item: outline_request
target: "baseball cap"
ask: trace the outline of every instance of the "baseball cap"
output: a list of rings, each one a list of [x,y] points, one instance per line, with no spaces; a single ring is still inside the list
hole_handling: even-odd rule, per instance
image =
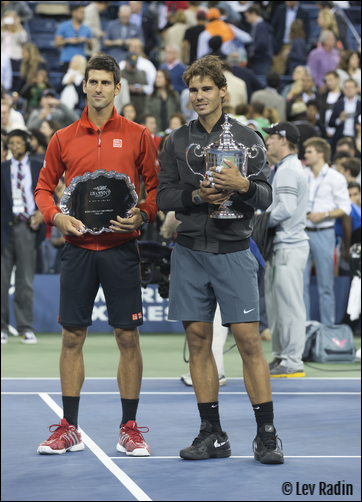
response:
[[[46,89],[42,92],[42,97],[45,97],[50,95],[54,97],[56,97],[56,91],[54,89],[48,88]]]
[[[285,138],[290,142],[295,144],[299,141],[300,135],[298,128],[294,124],[284,121],[286,122],[280,122],[272,125],[268,128],[262,128],[263,131],[269,134],[278,134]]]
[[[206,14],[205,10],[200,9],[200,10],[197,11],[196,16],[197,20],[206,20]]]
[[[127,54],[125,58],[131,66],[135,66],[137,65],[138,55],[137,53],[131,52]]]
[[[208,20],[213,19],[219,19],[221,15],[219,10],[216,8],[210,8],[207,14],[207,18]]]

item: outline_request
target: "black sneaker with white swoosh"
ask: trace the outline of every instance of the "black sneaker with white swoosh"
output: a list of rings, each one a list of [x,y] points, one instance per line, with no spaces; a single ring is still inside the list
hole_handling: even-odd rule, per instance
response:
[[[209,421],[202,421],[199,435],[195,438],[191,446],[183,449],[180,452],[180,457],[186,460],[202,460],[210,458],[225,458],[231,456],[231,452],[229,440],[226,432],[221,431],[216,433]]]

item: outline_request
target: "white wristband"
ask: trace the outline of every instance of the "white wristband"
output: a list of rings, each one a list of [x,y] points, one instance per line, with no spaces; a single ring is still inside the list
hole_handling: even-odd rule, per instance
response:
[[[61,213],[57,212],[57,214],[56,212],[53,218],[53,225],[55,225],[55,221],[56,217]]]

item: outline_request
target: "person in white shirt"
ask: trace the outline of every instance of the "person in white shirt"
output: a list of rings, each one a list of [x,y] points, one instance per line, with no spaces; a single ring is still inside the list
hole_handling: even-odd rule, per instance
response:
[[[312,261],[314,259],[316,271],[319,299],[320,321],[324,324],[335,325],[334,265],[335,232],[334,227],[335,219],[350,214],[351,206],[346,180],[344,176],[335,170],[330,168],[328,164],[331,154],[331,147],[325,139],[315,137],[304,141],[306,165],[311,169],[306,169],[306,173],[309,190],[309,197],[307,217],[307,234],[309,238],[310,253],[304,275],[304,300],[307,312],[307,320],[310,320],[310,280]]]
[[[129,44],[129,53],[133,52],[137,54],[138,56],[136,67],[138,71],[144,70],[146,74],[147,85],[143,86],[143,90],[146,95],[150,95],[153,91],[156,74],[156,69],[154,65],[150,60],[145,58],[143,50],[144,46],[143,42],[140,39],[132,38]],[[126,60],[122,60],[119,64],[121,71],[125,68],[126,64]]]
[[[308,200],[308,188],[302,164],[296,153],[296,148],[300,138],[299,130],[295,125],[289,122],[280,122],[267,128],[262,128],[269,136],[266,142],[269,154],[273,155],[278,159],[272,184],[273,192],[273,202],[267,211],[270,215],[268,227],[275,228],[275,235],[273,241],[273,253],[266,270],[265,279],[265,298],[268,321],[271,333],[273,360],[269,365],[271,378],[296,378],[305,376],[302,358],[305,342],[306,310],[303,301],[303,277],[309,254],[309,248],[308,237],[305,231]]]
[[[2,99],[1,102],[1,128],[6,130],[7,134],[8,133],[15,129],[26,129],[23,117],[20,112],[17,111],[12,108],[8,100]]]

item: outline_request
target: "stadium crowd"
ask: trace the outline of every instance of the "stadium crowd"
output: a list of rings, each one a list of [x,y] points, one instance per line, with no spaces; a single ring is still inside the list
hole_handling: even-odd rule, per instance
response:
[[[198,117],[189,100],[189,91],[182,77],[187,65],[208,54],[217,55],[223,63],[228,87],[222,111],[261,134],[268,145],[266,129],[286,120],[298,129],[300,137],[296,152],[306,171],[325,166],[339,174],[336,183],[344,193],[332,192],[331,209],[344,207],[344,216],[337,219],[325,208],[328,229],[335,224],[333,237],[334,275],[349,275],[348,254],[351,244],[361,240],[361,45],[350,34],[352,28],[360,23],[360,2],[234,1],[97,2],[35,2],[1,1],[1,118],[2,208],[2,344],[7,342],[9,314],[7,300],[12,268],[17,265],[15,302],[18,329],[25,343],[35,343],[36,339],[28,322],[32,299],[32,281],[35,273],[60,273],[60,252],[66,240],[55,226],[46,226],[35,204],[33,194],[49,141],[56,132],[79,119],[86,104],[83,82],[87,61],[95,54],[105,53],[115,58],[121,69],[121,92],[115,99],[117,114],[148,128],[160,153],[170,132]],[[155,223],[141,233],[140,239],[157,241],[168,246],[172,239],[163,237],[161,228],[168,213],[159,211]],[[16,179],[4,179],[16,164],[18,176],[29,180],[25,203]],[[17,221],[28,220],[29,235],[16,235]],[[329,274],[318,267],[316,258],[322,244],[316,242],[313,252],[317,274]],[[271,168],[270,184],[278,166],[278,160],[268,155]],[[61,179],[56,191],[56,201],[60,200],[66,186]],[[326,301],[326,312],[331,304],[324,298],[323,285],[319,284],[322,304]],[[318,220],[306,225],[312,233]],[[270,340],[266,322],[263,335]],[[314,201],[319,192],[314,188]],[[345,196],[350,198],[346,209]],[[333,318],[324,321],[333,323]]]

